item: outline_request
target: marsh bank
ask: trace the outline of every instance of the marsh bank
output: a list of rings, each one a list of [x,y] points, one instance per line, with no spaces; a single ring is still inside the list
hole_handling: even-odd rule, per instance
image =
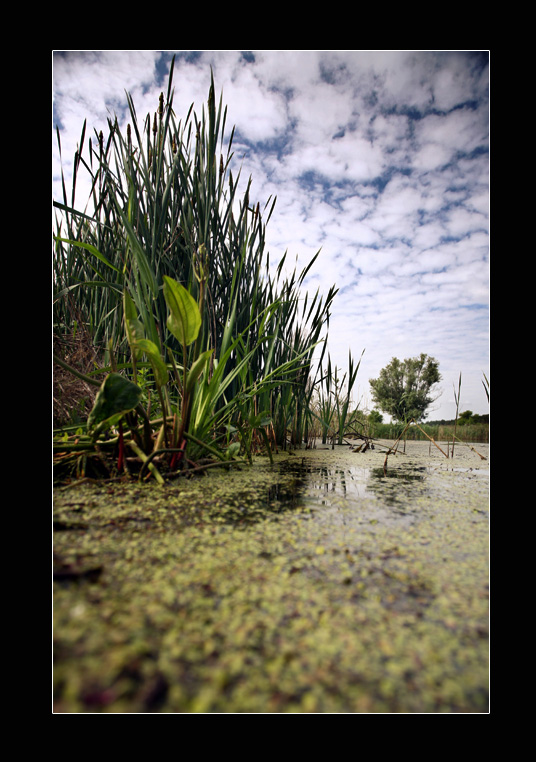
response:
[[[360,454],[343,447],[279,453],[272,467],[264,457],[230,472],[215,468],[203,476],[158,487],[153,484],[82,484],[54,493],[54,711],[59,712],[163,713],[386,712],[488,712],[488,592],[489,466],[487,445],[457,446],[451,459],[426,442],[407,442],[406,452],[390,455],[384,471],[385,453],[380,448]]]

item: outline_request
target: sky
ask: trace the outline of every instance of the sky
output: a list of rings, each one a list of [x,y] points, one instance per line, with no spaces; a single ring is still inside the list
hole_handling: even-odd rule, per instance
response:
[[[60,129],[63,167],[68,189],[72,161],[86,119],[86,139],[102,129],[106,136],[108,119],[116,116],[123,131],[128,120],[126,90],[132,95],[139,121],[157,109],[160,92],[166,93],[171,59],[176,55],[173,79],[175,115],[184,120],[191,105],[198,116],[206,103],[212,70],[216,94],[227,108],[227,137],[234,125],[234,160],[244,183],[252,177],[251,200],[262,208],[270,198],[278,197],[266,230],[266,249],[274,267],[286,251],[289,270],[301,270],[321,250],[305,282],[307,292],[326,294],[333,283],[338,287],[329,322],[328,351],[341,376],[348,368],[348,354],[362,361],[352,393],[354,403],[371,410],[374,406],[369,383],[395,357],[401,360],[426,354],[437,359],[442,378],[426,419],[453,419],[456,411],[455,395],[461,373],[460,410],[481,414],[490,412],[483,382],[489,373],[489,51],[371,51],[337,50],[103,51],[54,51],[52,63],[53,129],[53,199],[62,200],[56,128]]]

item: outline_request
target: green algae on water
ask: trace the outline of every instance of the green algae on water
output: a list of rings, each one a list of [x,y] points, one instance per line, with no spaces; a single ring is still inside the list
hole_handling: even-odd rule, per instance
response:
[[[236,473],[215,469],[205,476],[161,486],[143,484],[83,484],[54,494],[54,711],[77,713],[479,713],[488,712],[488,464],[472,453],[443,462],[422,443],[415,443],[404,456],[390,457],[387,475],[381,475],[384,456],[378,452],[352,453],[346,449],[304,451],[277,456],[273,467],[262,457]]]

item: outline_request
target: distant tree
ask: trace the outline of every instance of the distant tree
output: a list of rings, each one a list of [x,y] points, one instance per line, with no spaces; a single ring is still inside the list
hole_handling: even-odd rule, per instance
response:
[[[368,419],[370,423],[377,423],[379,424],[383,422],[383,417],[380,412],[376,410],[372,410],[368,415]]]
[[[484,423],[489,423],[489,414],[482,415],[476,414],[471,411],[465,411],[459,414],[458,421],[457,420],[458,425],[462,425]]]
[[[433,386],[440,381],[439,363],[433,358],[421,353],[420,357],[405,359],[402,363],[398,358],[393,358],[388,366],[381,370],[379,378],[370,380],[373,398],[378,407],[397,421],[402,422],[412,419],[419,421],[423,419],[427,409],[434,400],[430,395]]]
[[[466,425],[474,422],[474,416],[472,411],[468,410],[459,414],[458,421],[458,425]]]

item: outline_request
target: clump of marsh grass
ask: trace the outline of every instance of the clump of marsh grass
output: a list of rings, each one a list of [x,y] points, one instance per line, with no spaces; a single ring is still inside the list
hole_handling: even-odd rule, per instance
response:
[[[343,444],[345,434],[353,420],[355,411],[351,413],[350,408],[352,397],[352,392],[363,355],[364,349],[359,360],[356,365],[349,350],[348,365],[348,370],[339,378],[339,368],[332,366],[331,359],[328,351],[326,371],[322,367],[323,353],[319,364],[320,370],[320,378],[317,383],[318,388],[314,415],[320,426],[322,443],[326,444],[328,438],[332,439],[333,447],[336,439],[339,445]]]
[[[311,370],[314,349],[324,341],[335,289],[303,299],[305,279],[316,257],[301,271],[283,277],[284,253],[273,276],[265,246],[265,230],[277,200],[270,198],[263,207],[251,197],[251,177],[239,197],[240,171],[233,173],[233,135],[226,133],[227,110],[216,99],[212,80],[206,105],[199,116],[190,108],[184,121],[178,120],[173,108],[172,62],[166,96],[162,92],[156,112],[139,121],[131,96],[127,94],[130,121],[124,134],[116,119],[108,119],[109,133],[87,137],[85,122],[75,158],[72,188],[69,193],[62,173],[63,199],[55,201],[54,297],[53,304],[54,336],[60,341],[72,332],[74,319],[85,329],[101,362],[81,380],[100,387],[99,406],[91,421],[99,420],[96,434],[117,437],[122,450],[126,443],[146,463],[155,468],[163,452],[171,463],[228,450],[230,430],[244,434],[236,439],[247,451],[257,439],[266,447],[302,442],[310,420]],[[161,416],[153,421],[142,397],[127,384],[138,386],[138,370],[144,369],[144,384],[152,386]],[[79,207],[76,188],[82,170],[88,174],[92,188],[86,204]],[[244,421],[258,430],[258,422],[269,437],[254,437],[244,432]],[[69,364],[57,356],[57,366],[68,370]]]

